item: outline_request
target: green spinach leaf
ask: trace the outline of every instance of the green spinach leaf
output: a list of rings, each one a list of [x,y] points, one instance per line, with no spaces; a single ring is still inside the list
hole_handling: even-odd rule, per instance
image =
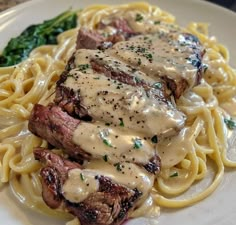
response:
[[[76,12],[66,11],[52,19],[44,21],[42,24],[32,25],[27,28],[17,37],[13,38],[10,40],[0,56],[0,67],[7,66],[11,66],[19,63],[27,58],[32,50],[37,47],[42,45],[49,44],[57,44],[57,36],[61,33],[72,28],[76,27],[77,20],[77,16]]]

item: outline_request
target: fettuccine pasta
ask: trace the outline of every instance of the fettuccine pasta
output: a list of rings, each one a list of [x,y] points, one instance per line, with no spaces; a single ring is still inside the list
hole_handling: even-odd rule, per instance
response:
[[[55,84],[75,49],[76,38],[79,27],[84,26],[94,30],[101,20],[105,21],[110,15],[114,14],[122,16],[126,14],[134,15],[138,13],[142,16],[144,21],[151,19],[176,26],[174,16],[162,10],[156,6],[152,6],[146,3],[133,3],[119,6],[94,5],[78,12],[78,27],[58,35],[58,44],[38,47],[32,51],[29,58],[18,65],[0,68],[0,185],[9,184],[17,198],[27,206],[41,212],[70,220],[72,216],[59,210],[53,210],[46,206],[41,195],[42,189],[39,174],[41,164],[34,159],[33,150],[36,146],[47,147],[48,143],[28,131],[28,120],[34,104],[39,103],[45,105],[52,101],[55,90]],[[132,212],[131,217],[152,216],[159,214],[159,207],[176,208],[189,206],[209,196],[219,185],[223,178],[225,167],[236,167],[236,161],[230,159],[227,152],[228,145],[227,141],[232,132],[227,126],[225,119],[232,119],[231,109],[235,107],[236,83],[236,71],[230,67],[228,50],[215,39],[208,35],[208,24],[192,23],[183,30],[198,37],[206,52],[203,59],[206,69],[201,83],[183,94],[176,102],[177,108],[187,116],[186,126],[185,145],[176,141],[173,150],[183,147],[188,150],[173,164],[166,164],[156,178],[151,195],[153,201],[148,201],[141,207]],[[199,192],[191,191],[192,186],[199,186]],[[210,183],[203,184],[205,179],[211,175]],[[79,224],[78,220],[76,219],[67,224]]]

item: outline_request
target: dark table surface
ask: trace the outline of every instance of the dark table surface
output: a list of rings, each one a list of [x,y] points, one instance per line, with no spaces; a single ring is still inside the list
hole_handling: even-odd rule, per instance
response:
[[[236,0],[207,0],[207,1],[220,5],[229,9],[235,12],[236,12]]]
[[[207,0],[207,1],[218,4],[231,10],[236,12],[236,0]],[[4,10],[15,5],[23,2],[27,1],[29,0],[0,0],[0,11]]]

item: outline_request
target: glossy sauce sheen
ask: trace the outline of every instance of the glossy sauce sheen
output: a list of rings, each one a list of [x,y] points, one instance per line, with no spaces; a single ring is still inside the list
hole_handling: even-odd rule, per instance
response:
[[[69,177],[66,181],[63,187],[62,192],[66,199],[72,202],[80,202],[84,200],[89,194],[93,193],[98,190],[99,186],[99,182],[96,178],[97,175],[102,175],[111,178],[115,182],[121,185],[123,185],[131,189],[138,188],[142,193],[142,199],[147,197],[153,185],[154,179],[154,175],[150,175],[146,170],[134,164],[130,163],[119,163],[119,169],[108,163],[104,163],[104,161],[98,160],[91,160],[88,164],[84,170],[76,169],[72,169],[69,173]]]
[[[186,79],[189,89],[196,84],[193,74],[197,73],[197,68],[188,61],[188,56],[194,53],[175,25],[161,24],[157,27],[151,19],[142,23],[137,23],[134,18],[136,16],[129,13],[126,16],[132,29],[142,34],[131,38],[127,41],[118,43],[106,51],[81,49],[76,51],[75,56],[76,68],[70,71],[70,75],[63,85],[80,93],[81,103],[87,110],[89,115],[93,118],[93,122],[82,122],[74,132],[73,141],[83,149],[93,155],[94,159],[87,163],[84,170],[77,169],[70,171],[69,177],[63,187],[64,197],[73,202],[83,201],[89,194],[98,190],[99,185],[95,175],[103,175],[109,177],[115,182],[132,189],[136,188],[143,193],[141,201],[146,210],[156,215],[158,210],[150,194],[154,183],[154,176],[141,167],[133,163],[140,163],[144,165],[156,154],[160,155],[163,167],[168,168],[180,162],[190,149],[190,142],[187,129],[180,131],[183,127],[185,122],[185,115],[176,109],[171,103],[149,97],[145,89],[139,85],[133,86],[119,82],[93,70],[91,64],[91,60],[95,60],[103,65],[113,68],[117,71],[132,75],[134,79],[141,80],[153,85],[160,81],[160,77],[165,75],[174,80],[179,79],[180,75]],[[158,144],[153,140],[153,136],[161,137]],[[109,19],[103,24],[109,24]],[[112,29],[105,29],[112,33]]]

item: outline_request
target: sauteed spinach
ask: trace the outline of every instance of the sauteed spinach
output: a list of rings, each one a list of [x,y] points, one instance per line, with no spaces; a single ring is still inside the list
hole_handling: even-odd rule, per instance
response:
[[[68,10],[59,15],[52,19],[44,21],[42,24],[32,25],[27,28],[17,37],[13,38],[10,40],[0,56],[0,67],[7,66],[11,66],[19,63],[28,57],[31,51],[35,48],[42,45],[49,44],[57,44],[57,35],[65,31],[76,27],[77,19],[77,15],[75,12]]]

